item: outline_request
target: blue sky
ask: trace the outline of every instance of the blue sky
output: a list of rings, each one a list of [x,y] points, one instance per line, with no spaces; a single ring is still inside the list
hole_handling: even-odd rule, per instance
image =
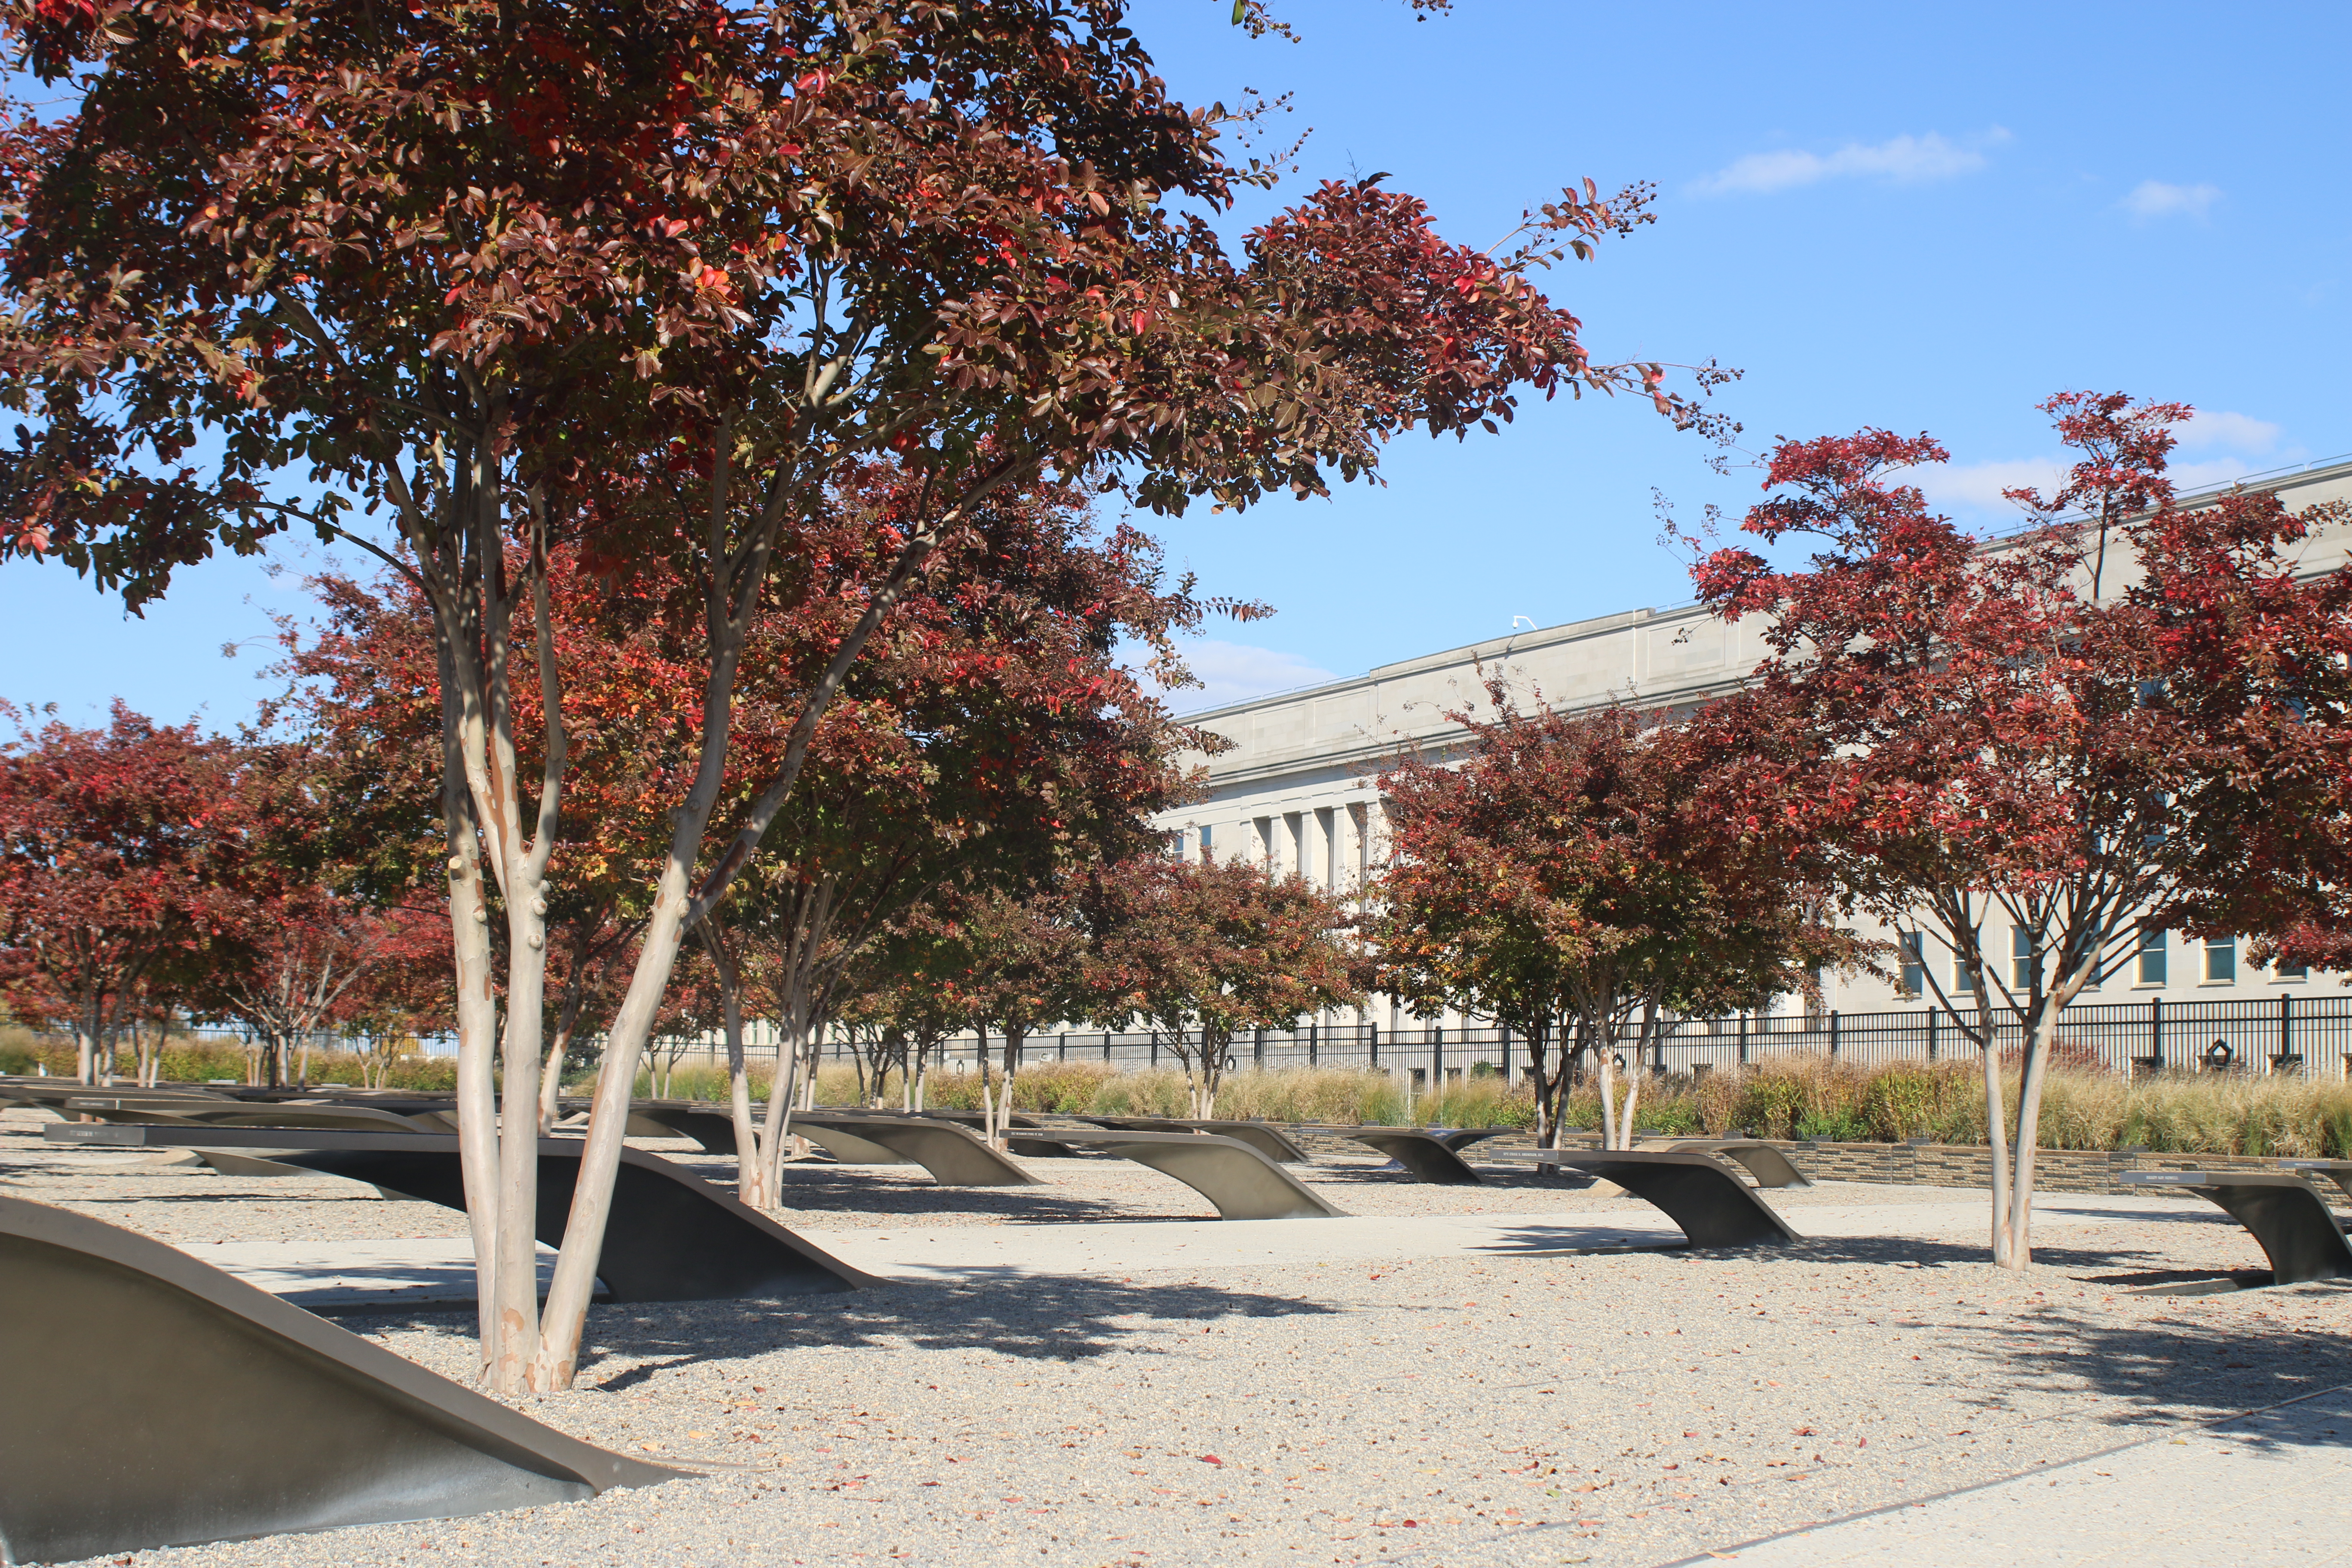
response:
[[[1390,171],[1391,186],[1425,196],[1449,237],[1487,246],[1570,180],[1656,183],[1658,223],[1548,279],[1602,359],[1719,360],[1746,373],[1718,401],[1747,426],[1738,464],[1771,440],[1879,425],[1939,436],[1955,459],[1929,489],[1962,521],[1997,526],[2000,487],[2046,472],[2057,451],[2033,404],[2061,388],[2119,389],[2198,406],[2179,462],[2187,479],[2210,480],[2352,452],[2342,361],[2352,333],[2352,103],[2341,86],[2352,15],[2344,5],[1612,6],[1460,0],[1457,14],[1418,23],[1402,0],[1276,0],[1304,41],[1253,40],[1225,24],[1225,0],[1140,0],[1133,21],[1181,98],[1239,102],[1244,88],[1296,95],[1269,141],[1312,129],[1297,177],[1243,213],[1236,229],[1324,176]],[[1656,543],[1654,488],[1692,520],[1709,500],[1736,515],[1756,496],[1754,471],[1709,472],[1709,447],[1631,403],[1532,404],[1500,437],[1401,441],[1386,461],[1386,486],[1166,524],[1169,555],[1214,592],[1268,599],[1280,614],[1203,642],[1189,708],[1297,685],[1507,632],[1515,615],[1546,625],[1689,597],[1681,564]],[[251,710],[270,609],[301,607],[291,574],[232,561],[188,574],[170,602],[132,624],[59,568],[0,564],[0,695],[93,719],[116,692],[158,717],[231,723]]]

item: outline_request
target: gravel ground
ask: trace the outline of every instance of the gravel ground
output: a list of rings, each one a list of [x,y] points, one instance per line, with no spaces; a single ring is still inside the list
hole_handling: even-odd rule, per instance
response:
[[[2028,1274],[1990,1269],[1975,1237],[1809,1242],[1785,1252],[1429,1259],[884,1287],[815,1305],[740,1303],[593,1310],[581,1391],[526,1405],[551,1425],[648,1457],[741,1467],[591,1502],[510,1514],[135,1554],[153,1565],[469,1563],[835,1563],[856,1558],[1096,1565],[1280,1563],[1654,1565],[1795,1526],[2093,1453],[2167,1423],[2207,1418],[2352,1382],[2352,1289],[2321,1286],[2192,1297],[2132,1297],[2129,1288],[2261,1267],[2259,1251],[2234,1223],[2183,1205],[2180,1218],[2128,1218],[2054,1232]],[[457,1234],[457,1229],[355,1230],[371,1213],[437,1226],[426,1205],[312,1194],[310,1183],[236,1183],[39,1150],[10,1120],[0,1138],[0,1177],[14,1194],[69,1205],[165,1237]],[[1050,1161],[1058,1188],[972,1194],[801,1170],[793,1222],[816,1229],[922,1209],[926,1225],[1202,1212],[1138,1168]],[[1525,1188],[1435,1189],[1376,1177],[1370,1163],[1316,1177],[1358,1214],[1486,1213],[1627,1205],[1528,1177]],[[348,1326],[447,1376],[467,1377],[473,1356],[461,1313],[346,1320]],[[1932,1200],[1937,1189],[1838,1184],[1774,1203]]]

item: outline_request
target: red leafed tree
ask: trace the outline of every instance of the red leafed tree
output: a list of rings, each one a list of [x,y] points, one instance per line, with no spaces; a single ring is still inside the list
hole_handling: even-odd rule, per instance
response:
[[[381,874],[398,847],[375,842],[370,832],[384,826],[357,805],[374,785],[374,747],[346,755],[331,735],[249,740],[239,750],[239,805],[247,828],[239,877],[219,900],[219,930],[190,980],[187,1001],[203,1014],[234,1019],[258,1039],[264,1083],[306,1082],[310,1043],[331,1026],[339,1028],[376,1001],[366,987],[373,970],[383,963],[413,968],[423,955],[446,959],[446,920],[437,941],[418,926],[430,903],[415,897],[412,882]]]
[[[1859,944],[1822,919],[1826,889],[1808,882],[1814,860],[1784,825],[1782,805],[1800,752],[1752,701],[1678,721],[1614,704],[1571,712],[1524,707],[1500,679],[1487,687],[1491,715],[1457,711],[1468,740],[1439,758],[1409,752],[1381,776],[1392,837],[1392,861],[1373,889],[1381,987],[1429,1016],[1445,1007],[1503,1021],[1525,1040],[1537,1090],[1538,1143],[1553,1144],[1568,1091],[1582,1063],[1598,1063],[1605,1148],[1631,1147],[1642,1076],[1639,1068],[1619,1083],[1627,1057],[1636,1065],[1675,1015],[1757,1007],[1775,994],[1811,989],[1818,968],[1856,961]]]
[[[1027,1037],[1056,1022],[1089,1016],[1099,1009],[1101,975],[1084,925],[1076,885],[1066,881],[1014,890],[992,889],[969,892],[950,905],[944,923],[949,952],[945,961],[954,994],[961,999],[971,1025],[983,1030],[993,1027],[999,1038],[1001,1079],[992,1084],[984,1053],[980,1063],[985,1133],[1003,1148]]]
[[[1107,1028],[1124,1028],[1139,1022],[1185,1068],[1194,1117],[1212,1117],[1235,1033],[1256,1027],[1291,1028],[1306,1014],[1361,1002],[1365,969],[1341,901],[1298,878],[1276,878],[1258,866],[1241,860],[1192,862],[1162,855],[1140,858],[1101,876],[1085,896],[1095,951],[1088,984],[1094,1019]]]
[[[7,546],[60,557],[141,605],[214,549],[256,550],[294,526],[377,550],[429,607],[442,718],[441,803],[458,1009],[460,1133],[475,1233],[486,1375],[502,1392],[569,1387],[626,1126],[626,1100],[680,943],[751,862],[861,648],[991,495],[1044,474],[1121,484],[1165,511],[1203,494],[1234,506],[1365,472],[1399,429],[1464,430],[1507,417],[1520,389],[1635,391],[1686,419],[1655,367],[1599,365],[1530,271],[1642,218],[1643,192],[1604,201],[1590,184],[1530,216],[1527,240],[1488,251],[1443,243],[1419,201],[1359,184],[1328,184],[1249,238],[1240,265],[1208,220],[1266,172],[1227,161],[1216,116],[1171,102],[1117,0],[1000,0],[986,5],[791,0],[761,14],[668,0],[618,10],[436,0],[354,16],[323,1],[278,9],[235,0],[128,0],[99,11],[13,0],[4,14],[44,80],[78,73],[76,113],[9,124],[0,188],[11,222],[0,386],[26,422],[8,470]],[[520,630],[550,652],[548,562],[569,541],[596,570],[651,576],[704,636],[695,764],[674,783],[666,847],[609,1044],[544,1327],[534,1289],[535,1144],[499,1136],[494,1085],[541,1077],[548,896],[569,752],[558,668],[525,663]],[[847,629],[797,704],[773,765],[723,845],[704,845],[727,772],[735,679],[766,597],[814,581],[840,468],[887,453],[926,479],[912,505],[872,530],[888,565],[846,592]],[[518,735],[518,687],[542,692],[543,737]],[[488,914],[505,916],[502,986]]]
[[[2015,492],[2037,525],[2015,540],[1983,543],[1931,512],[1903,471],[1946,457],[1935,441],[1877,430],[1778,447],[1766,482],[1779,493],[1750,510],[1743,528],[1769,542],[1804,536],[1817,546],[1805,570],[1777,571],[1751,550],[1722,549],[1698,563],[1700,592],[1727,616],[1766,616],[1773,657],[1757,672],[1762,700],[1785,706],[1811,733],[1814,755],[1801,802],[1848,899],[1918,944],[1929,934],[1952,955],[1960,994],[1920,954],[1935,1000],[1982,1051],[1994,1159],[1992,1248],[1997,1264],[2029,1264],[2034,1155],[2044,1078],[2063,1011],[2153,931],[2254,934],[2330,925],[2341,915],[2347,781],[2352,777],[2352,582],[2298,578],[2294,547],[2322,518],[2290,513],[2273,493],[2240,490],[2192,508],[2177,503],[2163,468],[2180,405],[2135,405],[2125,395],[2067,394],[2042,405],[2082,459],[2057,497]],[[2000,1032],[2022,1042],[2014,1117],[2004,1104]]]
[[[74,1033],[80,1081],[111,1080],[110,1041],[147,989],[216,939],[230,918],[231,887],[242,871],[248,835],[235,750],[228,742],[199,735],[194,726],[158,726],[117,701],[107,728],[81,731],[55,720],[30,730],[16,709],[0,703],[20,731],[0,750],[0,955],[35,1000],[31,1012],[61,1011]]]

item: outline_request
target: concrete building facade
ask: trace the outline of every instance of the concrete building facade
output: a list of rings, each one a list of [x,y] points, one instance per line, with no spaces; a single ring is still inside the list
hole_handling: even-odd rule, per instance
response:
[[[1455,714],[1486,710],[1485,681],[1498,675],[1521,701],[1572,710],[1616,700],[1659,708],[1692,704],[1738,688],[1766,655],[1760,621],[1727,626],[1696,604],[1663,609],[1643,608],[1513,635],[1378,668],[1361,676],[1214,709],[1189,721],[1230,741],[1230,750],[1194,760],[1207,770],[1207,798],[1163,816],[1162,825],[1187,857],[1248,858],[1346,894],[1382,864],[1387,852],[1376,775],[1383,762],[1409,746],[1440,757],[1466,735]],[[2242,942],[2188,944],[2172,935],[2083,996],[2078,1005],[2203,1003],[2341,994],[2343,975],[2257,970],[2247,963]],[[2329,500],[2352,501],[2352,460],[2337,460],[2242,481],[2277,493],[2296,511]],[[1829,1007],[1870,1015],[1921,1006],[1916,972],[1909,977],[1832,977]],[[2340,569],[2352,552],[2352,530],[2332,528],[2305,542],[2300,566],[2309,575]],[[1368,1010],[1324,1023],[1409,1024],[1378,997]],[[1944,964],[1943,984],[1953,984],[1952,958],[1930,939],[1916,964]]]

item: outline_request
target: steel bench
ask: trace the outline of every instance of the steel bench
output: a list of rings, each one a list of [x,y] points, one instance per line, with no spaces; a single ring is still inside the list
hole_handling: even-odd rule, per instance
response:
[[[1643,1151],[1538,1150],[1501,1152],[1498,1158],[1566,1166],[1616,1184],[1665,1213],[1683,1230],[1693,1247],[1729,1248],[1781,1246],[1802,1238],[1766,1204],[1732,1167],[1708,1153]]]
[[[1812,1187],[1813,1183],[1790,1161],[1784,1151],[1759,1140],[1737,1139],[1674,1141],[1666,1145],[1666,1152],[1706,1153],[1729,1159],[1745,1167],[1759,1187],[1801,1189]]]
[[[2194,1192],[2225,1210],[2252,1236],[2270,1261],[2275,1284],[2352,1277],[2352,1247],[2320,1190],[2304,1176],[2287,1172],[2190,1171],[2151,1171],[2120,1173],[2118,1180],[2127,1186]]]
[[[1146,1165],[1192,1187],[1216,1207],[1222,1219],[1244,1220],[1307,1217],[1343,1217],[1346,1214],[1300,1182],[1258,1147],[1240,1140],[1217,1134],[1186,1131],[1108,1130],[1097,1132],[1055,1131],[1054,1136],[1074,1146],[1094,1149]]]
[[[1267,1123],[1237,1120],[1109,1117],[1085,1115],[1074,1119],[1115,1131],[1169,1132],[1182,1131],[1228,1137],[1250,1144],[1269,1159],[1284,1163],[1308,1163],[1311,1159],[1303,1148],[1278,1129]]]
[[[858,1144],[880,1149],[899,1163],[912,1162],[923,1167],[942,1185],[996,1186],[1040,1184],[1040,1181],[979,1137],[953,1123],[934,1119],[830,1111],[793,1111],[790,1118],[790,1131],[801,1132],[846,1163],[872,1163],[859,1157]]]
[[[0,1536],[10,1562],[57,1562],[298,1531],[465,1516],[586,1499],[611,1488],[653,1485],[679,1474],[575,1440],[173,1248],[140,1235],[49,1205],[0,1196],[0,1330],[18,1348],[0,1387]]]
[[[689,1300],[840,1291],[877,1282],[682,1168],[646,1152],[624,1148],[597,1274],[616,1301]],[[466,1205],[462,1171],[455,1135],[215,1128],[195,1130],[142,1124],[49,1124],[42,1131],[49,1142],[79,1146],[221,1149],[264,1153],[270,1163],[366,1184],[462,1211]],[[583,1145],[576,1140],[541,1139],[534,1233],[542,1243],[562,1244]]]
[[[1346,1127],[1334,1125],[1300,1129],[1362,1143],[1394,1161],[1418,1181],[1437,1184],[1483,1184],[1483,1178],[1462,1159],[1460,1150],[1484,1139],[1513,1133],[1518,1129],[1423,1129],[1374,1126]]]

